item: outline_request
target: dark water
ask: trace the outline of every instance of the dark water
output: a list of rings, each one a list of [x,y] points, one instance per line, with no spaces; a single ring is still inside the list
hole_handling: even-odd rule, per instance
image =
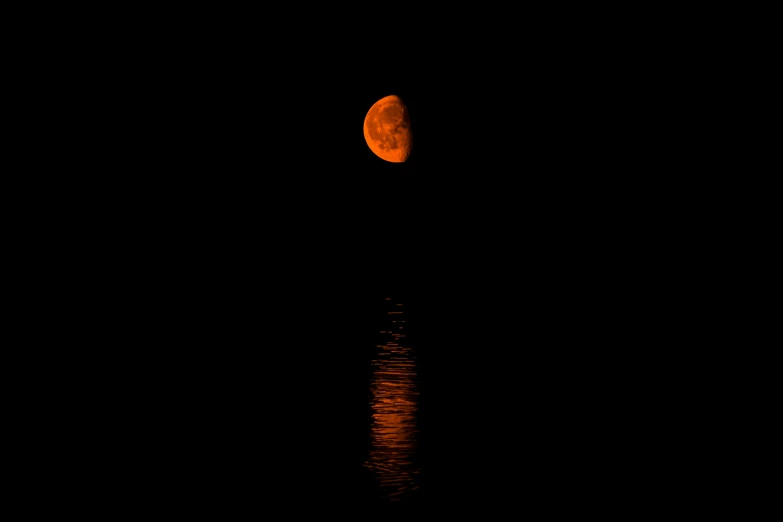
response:
[[[137,324],[156,324],[118,339],[123,330],[112,325],[112,337],[101,337],[96,330],[91,341],[115,348],[92,353],[62,352],[53,368],[70,392],[45,396],[47,407],[37,414],[52,424],[39,433],[41,448],[56,452],[58,472],[46,480],[78,485],[84,494],[71,500],[84,502],[98,494],[118,507],[133,499],[137,508],[163,502],[172,512],[259,512],[281,505],[294,512],[319,509],[340,515],[414,514],[441,507],[547,505],[556,512],[611,506],[617,497],[636,498],[665,486],[648,478],[670,458],[667,452],[684,434],[654,419],[667,412],[656,405],[674,382],[649,379],[654,353],[637,340],[635,351],[621,350],[628,342],[617,322],[620,313],[587,315],[554,300],[518,299],[515,306],[458,295],[421,298],[402,294],[371,298],[333,293],[315,297],[303,295],[238,305],[203,302],[187,308],[188,314],[157,314],[152,304],[133,312]],[[66,363],[80,372],[60,370]]]

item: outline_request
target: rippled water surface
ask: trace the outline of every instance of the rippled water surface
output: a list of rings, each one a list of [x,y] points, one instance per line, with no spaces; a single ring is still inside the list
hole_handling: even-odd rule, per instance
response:
[[[401,501],[420,488],[419,479],[421,471],[417,465],[418,435],[417,419],[419,390],[417,382],[417,365],[415,349],[409,343],[405,305],[387,298],[387,309],[379,331],[380,339],[372,365],[373,370],[370,385],[370,403],[372,411],[371,434],[371,447],[365,466],[371,470],[383,495],[392,502]]]

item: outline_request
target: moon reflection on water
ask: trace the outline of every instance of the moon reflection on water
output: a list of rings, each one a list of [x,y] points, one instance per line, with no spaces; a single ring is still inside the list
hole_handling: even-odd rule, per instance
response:
[[[380,331],[382,344],[377,345],[377,353],[373,363],[373,374],[370,387],[370,397],[372,413],[370,453],[365,466],[373,471],[384,495],[391,501],[400,501],[406,494],[419,488],[418,480],[420,471],[415,463],[418,431],[416,419],[418,408],[417,364],[414,351],[407,343],[406,321],[402,303],[389,308],[385,329]]]

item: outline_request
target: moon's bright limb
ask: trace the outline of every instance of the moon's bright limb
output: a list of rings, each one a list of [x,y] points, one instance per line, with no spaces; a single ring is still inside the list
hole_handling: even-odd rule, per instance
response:
[[[379,157],[387,161],[397,163],[405,162],[410,156],[412,145],[412,137],[410,121],[407,108],[400,98],[394,94],[378,100],[369,110],[364,121],[364,135],[369,148]]]

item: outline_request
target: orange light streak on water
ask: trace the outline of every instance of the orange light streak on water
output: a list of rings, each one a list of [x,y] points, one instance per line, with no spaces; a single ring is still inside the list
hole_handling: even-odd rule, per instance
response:
[[[370,454],[365,466],[374,472],[379,485],[390,501],[399,501],[405,494],[418,488],[419,468],[413,463],[417,447],[418,430],[416,421],[419,391],[416,382],[417,369],[414,351],[411,347],[398,345],[397,341],[401,341],[399,331],[402,326],[388,326],[381,332],[383,344],[376,345],[378,352],[373,362],[374,373],[371,385],[371,399],[372,414]],[[402,314],[402,312],[389,312],[389,314]]]

